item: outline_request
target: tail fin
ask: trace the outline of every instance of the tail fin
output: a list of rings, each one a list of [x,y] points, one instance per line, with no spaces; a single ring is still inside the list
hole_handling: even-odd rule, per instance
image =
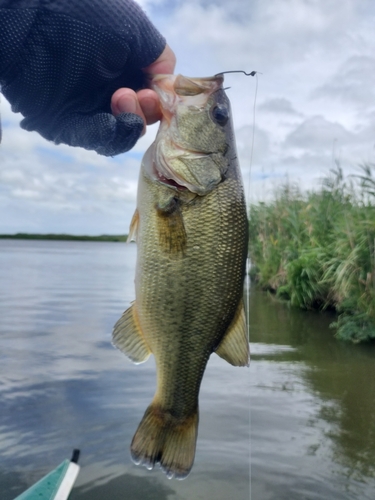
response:
[[[185,479],[189,473],[192,467],[194,461],[198,426],[198,411],[186,418],[182,419],[178,419],[162,409],[159,405],[152,403],[147,409],[141,422],[133,438],[131,446],[131,454],[132,458],[135,463],[145,465],[150,471],[156,464],[160,464],[162,470],[166,473],[168,478]]]

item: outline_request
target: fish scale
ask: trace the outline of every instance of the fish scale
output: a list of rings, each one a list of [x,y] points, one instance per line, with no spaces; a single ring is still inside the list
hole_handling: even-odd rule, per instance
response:
[[[153,401],[146,411],[132,442],[131,451],[134,460],[151,468],[158,462],[169,477],[184,478],[190,471],[194,460],[198,422],[198,399],[201,382],[209,356],[215,352],[233,365],[241,366],[248,365],[249,351],[246,325],[242,300],[247,250],[248,227],[241,175],[237,161],[231,120],[224,124],[215,122],[215,106],[224,107],[230,117],[230,105],[222,86],[222,77],[194,79],[170,75],[154,79],[153,88],[159,93],[163,109],[163,95],[174,93],[174,98],[165,102],[169,119],[161,123],[158,135],[142,162],[138,189],[137,208],[132,224],[131,233],[137,236],[136,300],[115,326],[113,338],[116,345],[135,362],[142,362],[152,353],[156,360],[157,388]],[[202,152],[202,162],[197,161],[197,152],[202,145],[214,154]],[[172,179],[160,174],[164,164]],[[176,151],[185,156],[183,161],[176,161]],[[207,162],[211,162],[207,176]],[[197,129],[202,136],[197,138]],[[173,100],[174,109],[169,108]],[[220,162],[215,155],[221,155]]]

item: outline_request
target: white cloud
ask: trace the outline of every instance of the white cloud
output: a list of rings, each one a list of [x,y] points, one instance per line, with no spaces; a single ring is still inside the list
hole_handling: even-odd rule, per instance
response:
[[[142,6],[167,39],[177,56],[177,71],[190,76],[203,76],[234,69],[256,70],[262,73],[257,78],[226,74],[225,85],[231,87],[227,92],[232,105],[239,156],[246,180],[250,163],[255,91],[258,82],[252,173],[254,191],[259,196],[266,196],[272,186],[286,176],[310,188],[332,167],[334,157],[338,158],[348,172],[361,162],[374,160],[375,127],[375,41],[374,32],[375,4],[370,0],[249,0],[139,0]],[[134,209],[137,178],[141,157],[154,138],[157,126],[153,126],[129,154],[110,159],[82,149],[50,144],[35,133],[27,133],[18,126],[21,116],[11,113],[9,105],[2,99],[1,107],[4,126],[3,143],[0,149],[0,209],[8,214],[6,220],[1,219],[0,232],[6,227],[17,231],[25,220],[29,227],[57,227],[83,232],[104,232],[108,228],[127,227]]]
[[[328,122],[323,116],[315,116],[310,118],[309,118],[302,123],[291,133],[287,137],[285,141],[286,146],[298,149],[312,153],[322,151],[332,150],[333,143],[337,140],[344,143],[352,142],[354,138],[343,126],[337,123]]]
[[[291,102],[287,99],[280,97],[279,98],[275,98],[265,101],[259,105],[259,111],[277,114],[294,115],[301,116],[293,107]]]
[[[375,57],[356,55],[348,59],[339,67],[337,71],[326,83],[314,90],[312,96],[318,98],[340,99],[343,104],[355,106],[360,109],[366,108],[370,105],[372,109],[375,109],[375,88],[374,84],[375,78]]]
[[[252,126],[245,126],[236,131],[236,141],[240,163],[240,164],[244,169],[248,167],[251,159],[254,164],[261,163],[270,153],[270,144],[269,137],[266,131],[256,127],[254,131]]]

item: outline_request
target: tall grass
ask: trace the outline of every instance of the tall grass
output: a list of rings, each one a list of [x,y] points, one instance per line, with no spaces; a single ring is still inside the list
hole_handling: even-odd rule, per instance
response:
[[[375,185],[374,170],[371,165],[362,166],[359,175],[345,178],[339,165],[323,180],[321,189],[302,194],[298,187],[287,184],[277,190],[271,202],[252,204],[250,208],[250,253],[252,264],[251,275],[262,288],[271,290],[297,307],[308,309],[336,308],[338,315],[337,321],[332,324],[338,338],[357,342],[375,339]]]

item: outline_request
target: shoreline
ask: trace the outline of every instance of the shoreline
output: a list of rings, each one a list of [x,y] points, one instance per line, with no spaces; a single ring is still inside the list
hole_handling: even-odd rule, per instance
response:
[[[14,234],[0,234],[0,239],[43,240],[70,241],[88,241],[121,242],[127,242],[127,235],[102,235],[94,236],[82,235],[60,234],[49,233],[49,234],[18,233]]]

